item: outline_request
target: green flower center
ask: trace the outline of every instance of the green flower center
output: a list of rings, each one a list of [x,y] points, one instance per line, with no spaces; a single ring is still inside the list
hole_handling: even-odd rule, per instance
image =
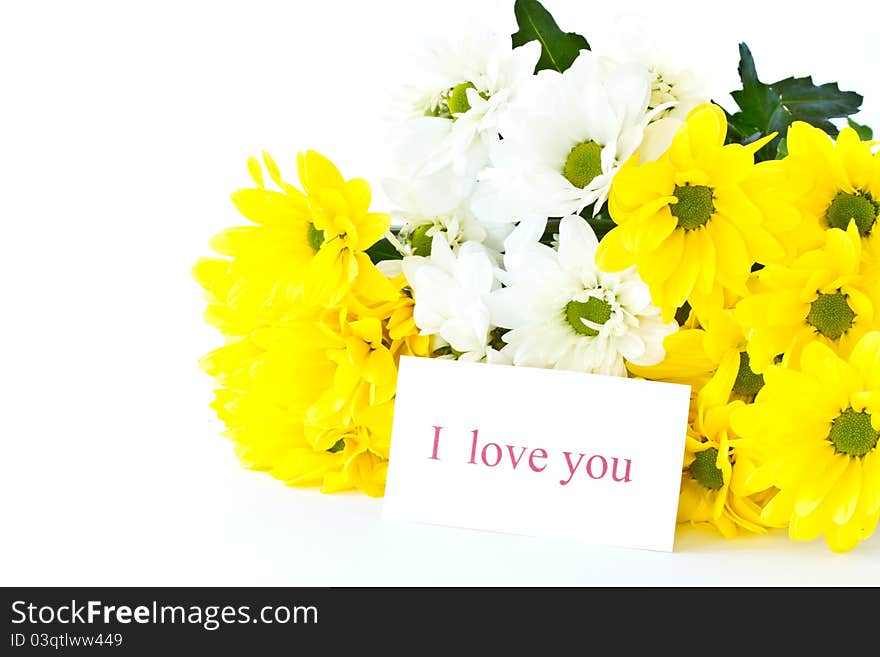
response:
[[[673,194],[679,201],[670,206],[671,214],[678,220],[678,226],[686,230],[695,230],[705,225],[715,211],[713,189],[707,186],[686,184],[682,186],[676,185]]]
[[[573,147],[567,157],[563,169],[563,175],[572,185],[578,188],[585,188],[596,177],[602,173],[601,158],[602,147],[593,141],[585,141]]]
[[[807,323],[814,327],[822,335],[831,340],[838,340],[853,324],[856,315],[847,302],[847,296],[839,291],[831,294],[819,294],[818,298],[812,303],[807,318]]]
[[[695,453],[695,459],[690,466],[688,470],[690,474],[700,485],[709,490],[720,490],[724,484],[722,471],[716,466],[718,455],[718,449],[713,446],[705,450]]]
[[[582,320],[587,320],[593,323],[601,325],[605,324],[612,316],[612,307],[604,300],[591,296],[586,302],[570,301],[565,308],[566,319],[575,332],[582,335],[593,337],[599,335],[598,331],[585,324]]]
[[[846,230],[850,222],[854,219],[861,235],[865,236],[870,233],[880,212],[880,203],[874,200],[870,193],[854,193],[838,192],[826,210],[825,217],[829,227]]]
[[[335,444],[325,451],[332,453],[336,453],[343,450],[345,447],[345,439],[339,439]]]
[[[307,239],[308,243],[315,253],[317,253],[325,240],[325,232],[317,229],[312,222],[308,226]]]
[[[871,415],[865,412],[857,412],[852,408],[848,408],[832,421],[828,439],[833,445],[837,453],[855,457],[863,457],[877,447],[879,432],[873,429],[871,422]]]
[[[440,100],[436,106],[426,111],[426,116],[445,118],[455,120],[455,114],[465,113],[472,108],[467,96],[467,90],[476,88],[474,84],[468,81],[458,84],[441,94]],[[480,92],[479,95],[485,99],[489,99],[489,94],[485,92]]]
[[[738,372],[733,387],[733,392],[748,398],[754,398],[764,385],[764,379],[763,375],[755,374],[750,367],[750,358],[747,352],[740,352],[740,363]]]
[[[474,84],[469,82],[459,84],[452,88],[447,99],[447,105],[451,114],[455,114],[467,112],[471,107],[467,95],[467,90],[476,88]]]
[[[427,234],[432,226],[429,224],[424,224],[417,227],[410,235],[410,243],[413,255],[428,257],[431,255],[433,236]]]

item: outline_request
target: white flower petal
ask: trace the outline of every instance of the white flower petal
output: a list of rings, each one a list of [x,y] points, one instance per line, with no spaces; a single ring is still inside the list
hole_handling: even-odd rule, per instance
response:
[[[629,312],[633,314],[641,314],[651,303],[650,291],[646,284],[638,280],[629,280],[617,286],[616,294],[618,302]]]
[[[646,347],[645,342],[637,333],[625,333],[614,338],[614,346],[619,353],[626,358],[633,361],[638,359],[645,353]]]
[[[590,225],[581,216],[567,216],[560,221],[559,246],[558,250],[559,262],[562,267],[573,272],[578,272],[583,269],[590,270],[595,270],[595,252],[598,246],[598,241],[594,232]]]
[[[499,123],[504,139],[489,150],[490,167],[481,173],[472,208],[478,219],[488,223],[517,221],[525,216],[564,216],[581,212],[587,206],[596,203],[596,212],[607,197],[613,177],[620,166],[639,147],[644,127],[648,123],[647,104],[650,97],[650,76],[646,68],[636,64],[618,64],[584,50],[565,74],[541,71],[530,84],[524,85],[510,105],[503,121]],[[563,175],[565,163],[573,147],[589,140],[603,147],[601,161],[603,174],[582,189],[573,186]]]

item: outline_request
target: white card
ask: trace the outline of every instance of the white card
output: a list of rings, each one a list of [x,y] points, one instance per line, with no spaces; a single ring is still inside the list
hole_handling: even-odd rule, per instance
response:
[[[543,369],[469,363],[450,360],[401,357],[383,518],[672,552],[690,393],[689,386]]]

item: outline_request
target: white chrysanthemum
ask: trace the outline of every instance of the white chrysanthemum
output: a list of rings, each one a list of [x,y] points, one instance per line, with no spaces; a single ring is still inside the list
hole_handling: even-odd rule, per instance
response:
[[[497,140],[499,123],[510,103],[515,101],[520,87],[532,78],[541,52],[540,42],[534,41],[513,49],[510,36],[475,29],[441,40],[429,47],[420,61],[417,86],[410,86],[404,114],[410,118],[429,117],[445,118],[452,127],[453,155],[459,155],[468,149],[472,140],[479,135]]]
[[[388,179],[384,183],[384,192],[399,209],[391,213],[394,219],[404,224],[399,236],[399,245],[405,255],[429,256],[431,252],[431,246],[434,235],[441,234],[455,253],[465,242],[478,242],[486,247],[495,262],[499,262],[504,240],[511,232],[513,226],[484,226],[474,217],[466,203],[452,208],[446,208],[446,202],[437,202],[435,190],[427,190],[418,185],[408,185]]]
[[[513,49],[510,37],[471,29],[462,35],[440,41],[418,58],[418,86],[409,88],[398,102],[399,114],[404,120],[393,128],[392,151],[396,178],[432,189],[439,187],[433,178],[441,176],[440,187],[449,187],[451,182],[444,177],[453,176],[452,187],[467,194],[477,172],[488,163],[488,144],[498,140],[499,125],[523,84],[534,77],[534,69],[540,56],[541,46],[535,41]]]
[[[437,346],[449,345],[449,354],[462,360],[477,361],[486,359],[491,327],[490,316],[487,304],[489,294],[498,287],[493,262],[483,246],[475,242],[466,242],[455,255],[441,233],[433,237],[430,257],[408,256],[403,259],[403,272],[412,290],[415,302],[413,317],[422,335],[438,335]]]
[[[678,329],[677,323],[663,323],[659,309],[652,305],[649,290],[633,268],[621,272],[607,273],[599,271],[593,262],[598,241],[590,226],[580,217],[570,216],[561,219],[558,250],[539,243],[538,239],[544,229],[545,221],[530,221],[521,223],[507,241],[505,259],[506,273],[498,273],[506,287],[491,293],[489,303],[492,320],[499,327],[512,329],[501,338],[508,344],[501,351],[516,365],[561,369],[622,376],[626,374],[624,359],[639,365],[657,364],[664,358],[663,339]]]
[[[389,132],[388,139],[391,161],[390,175],[383,180],[383,187],[389,197],[406,209],[418,208],[419,212],[432,216],[449,214],[462,205],[468,203],[475,185],[476,175],[488,162],[488,148],[481,142],[476,142],[469,153],[459,158],[455,167],[450,161],[449,148],[451,136],[451,121],[429,117],[420,117],[397,125]]]
[[[648,111],[664,106],[669,108],[656,114],[646,129],[642,144],[638,150],[641,161],[654,160],[667,150],[675,133],[695,106],[711,101],[710,82],[705,72],[689,68],[682,63],[686,60],[681,53],[674,52],[666,43],[661,44],[650,30],[638,28],[639,22],[631,20],[626,23],[628,29],[617,31],[607,44],[602,44],[602,35],[598,35],[598,40],[594,44],[595,51],[612,57],[619,61],[634,61],[646,67],[649,73],[651,82],[651,94]]]
[[[650,79],[647,69],[635,63],[621,64],[583,50],[572,66],[563,74],[543,70],[520,96],[500,127],[504,138],[491,149],[491,166],[481,174],[472,205],[476,216],[485,223],[505,223],[530,218],[576,214],[594,203],[596,214],[607,198],[612,179],[618,169],[641,145],[644,129],[652,115],[647,111],[651,93]]]
[[[712,84],[706,69],[692,67],[694,56],[699,51],[699,47],[675,48],[668,40],[660,42],[655,31],[645,26],[645,21],[632,16],[621,21],[621,29],[596,36],[592,41],[594,52],[611,57],[618,61],[633,61],[647,67],[651,78],[651,98],[648,107],[652,109],[671,103],[671,107],[659,116],[673,115],[683,119],[696,106],[710,101]]]

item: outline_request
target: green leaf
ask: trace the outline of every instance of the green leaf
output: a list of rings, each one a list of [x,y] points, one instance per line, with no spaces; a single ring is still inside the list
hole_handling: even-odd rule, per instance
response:
[[[335,444],[325,451],[331,453],[336,453],[345,449],[345,439],[339,439]]]
[[[871,127],[857,123],[850,118],[847,118],[848,126],[856,131],[860,139],[864,141],[873,140],[873,131]]]
[[[589,206],[582,211],[579,216],[585,220],[591,227],[594,231],[599,241],[611,230],[616,226],[610,215],[607,204],[605,204],[597,215],[593,216],[594,205]],[[561,218],[549,218],[544,231],[539,241],[544,244],[552,246],[555,244],[558,236]]]
[[[691,306],[686,300],[683,305],[676,310],[675,317],[676,322],[681,326],[685,324],[689,318],[691,313]]]
[[[778,155],[780,142],[792,121],[803,121],[820,128],[832,136],[837,136],[837,129],[829,119],[846,117],[859,111],[863,97],[854,92],[840,90],[836,82],[816,86],[810,76],[799,78],[790,77],[767,85],[759,79],[751,52],[744,42],[739,45],[740,57],[739,72],[743,89],[731,93],[740,111],[727,115],[733,139],[751,141],[774,132],[778,133],[775,139],[759,151],[756,160],[772,159]]]
[[[537,40],[541,43],[542,49],[535,71],[550,69],[562,72],[570,67],[582,49],[591,49],[585,37],[578,34],[563,32],[550,14],[538,0],[516,0],[514,10],[519,30],[512,35],[513,46],[517,47],[526,43]]]
[[[539,240],[541,243],[549,246],[553,246],[558,235],[559,232],[560,218],[548,218],[544,231]]]
[[[382,261],[402,259],[403,256],[387,238],[383,238],[367,249],[366,252],[374,264]]]
[[[859,111],[863,99],[861,95],[850,91],[841,91],[836,83],[828,83],[815,86],[810,75],[805,78],[796,78],[790,77],[770,85],[779,95],[784,112],[777,112],[770,126],[771,130],[786,128],[794,120],[804,121],[822,129],[832,136],[837,136],[838,129],[828,119],[846,117]],[[785,114],[789,115],[790,119],[785,118]]]
[[[768,85],[761,82],[758,78],[753,58],[750,51],[745,43],[739,44],[740,60],[738,69],[742,85],[742,90],[731,92],[741,111],[730,116],[730,122],[744,139],[756,134],[762,135],[770,121],[770,117],[779,101]]]
[[[598,240],[602,240],[606,234],[617,226],[611,217],[607,204],[606,203],[597,215],[593,216],[593,205],[585,209],[581,214],[587,221],[593,229]]]
[[[776,159],[781,159],[785,158],[788,154],[787,143],[787,138],[783,137],[779,142],[776,155]]]

